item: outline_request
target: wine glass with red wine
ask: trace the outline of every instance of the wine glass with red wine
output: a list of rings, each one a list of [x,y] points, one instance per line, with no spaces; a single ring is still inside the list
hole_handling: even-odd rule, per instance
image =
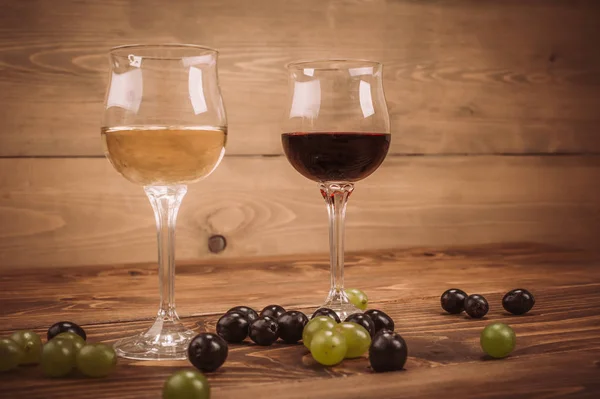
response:
[[[344,290],[344,221],[347,201],[354,188],[354,183],[369,176],[380,166],[387,154],[390,143],[390,122],[382,82],[382,65],[378,62],[358,60],[322,60],[288,64],[289,80],[289,94],[287,110],[283,128],[282,141],[285,154],[293,167],[304,176],[318,183],[322,195],[326,202],[329,218],[330,259],[331,265],[331,287],[324,306],[332,309],[343,319],[350,314],[361,311],[351,304]]]

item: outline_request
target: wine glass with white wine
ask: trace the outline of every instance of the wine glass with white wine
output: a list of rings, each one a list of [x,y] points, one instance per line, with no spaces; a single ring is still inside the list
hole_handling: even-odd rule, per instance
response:
[[[117,354],[125,358],[162,360],[185,359],[188,344],[195,332],[184,327],[178,317],[174,303],[175,253],[175,227],[178,210],[189,184],[201,180],[211,174],[219,164],[224,154],[227,135],[226,114],[218,82],[217,67],[217,50],[195,45],[161,44],[120,46],[110,50],[110,78],[106,95],[101,134],[106,156],[117,171],[128,180],[143,187],[154,210],[157,228],[160,306],[155,322],[147,331],[122,339],[114,344]]]

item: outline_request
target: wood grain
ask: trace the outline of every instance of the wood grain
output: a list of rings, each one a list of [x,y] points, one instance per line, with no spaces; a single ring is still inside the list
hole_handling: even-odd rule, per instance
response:
[[[575,310],[588,305],[574,292],[559,300],[563,288],[580,285],[588,297],[597,286],[596,256],[546,245],[522,244],[494,244],[479,247],[417,248],[351,253],[347,255],[346,285],[360,287],[367,292],[371,303],[378,304],[395,301],[401,307],[391,312],[411,311],[406,302],[409,298],[421,308],[429,297],[439,297],[447,285],[459,285],[468,292],[479,292],[496,301],[500,294],[518,285],[537,291],[559,286],[548,293],[544,314],[559,313],[562,318],[569,309]],[[109,265],[51,269],[35,268],[3,270],[0,281],[3,325],[0,329],[46,328],[57,318],[70,318],[81,324],[103,324],[109,322],[138,321],[153,317],[156,305],[155,295],[158,291],[156,266],[152,264]],[[219,314],[240,303],[240,296],[257,309],[273,303],[304,308],[319,305],[329,287],[329,264],[327,256],[323,255],[222,259],[178,263],[177,271],[178,312],[182,316],[202,316]],[[543,273],[547,269],[560,272],[560,284],[551,282],[555,280],[554,273]],[[423,323],[420,328],[429,328],[430,319],[423,318],[412,323]],[[265,290],[266,286],[276,282],[278,289]],[[428,314],[439,314],[436,304]],[[488,282],[490,272],[496,277]],[[367,274],[374,274],[368,279],[363,279]],[[467,265],[472,273],[465,272]]]
[[[347,215],[347,250],[356,250],[431,245],[458,245],[522,241],[560,244],[596,249],[600,223],[600,192],[596,183],[600,178],[600,157],[506,157],[478,156],[473,157],[389,157],[374,175],[359,183],[350,200]],[[0,268],[139,262],[154,262],[156,254],[154,218],[142,190],[119,176],[105,159],[0,159]],[[191,187],[180,212],[178,227],[178,259],[186,259],[328,252],[327,218],[324,204],[315,184],[300,176],[283,157],[228,157],[209,179]],[[218,233],[226,238],[227,247],[217,255],[210,253],[208,239]]]
[[[286,87],[285,64],[291,60],[330,57],[376,58],[385,64],[385,87],[392,119],[394,153],[460,154],[523,153],[599,153],[600,142],[597,138],[600,74],[600,53],[594,51],[600,32],[600,6],[596,0],[478,1],[474,0],[418,2],[407,0],[296,0],[281,2],[273,0],[235,0],[179,1],[166,7],[161,0],[134,1],[130,0],[93,1],[65,0],[61,2],[4,0],[0,21],[0,117],[4,125],[0,137],[0,156],[31,156],[100,155],[99,122],[107,75],[106,52],[110,46],[135,42],[191,42],[213,46],[221,50],[220,78],[230,120],[228,154],[280,154],[280,120]]]
[[[405,372],[376,375],[370,371],[367,359],[347,360],[335,367],[325,368],[316,364],[302,346],[277,344],[266,348],[250,344],[231,345],[228,360],[219,371],[208,376],[216,399],[247,397],[268,398],[372,398],[375,385],[380,398],[481,397],[551,398],[568,397],[595,398],[600,392],[598,376],[600,360],[600,272],[597,255],[555,247],[525,244],[446,248],[427,248],[357,253],[351,256],[347,274],[349,284],[359,284],[370,296],[371,306],[386,311],[396,322],[397,330],[408,342],[409,356]],[[59,319],[71,319],[84,324],[90,341],[110,342],[147,326],[156,304],[153,298],[156,273],[151,265],[113,266],[4,271],[0,280],[0,298],[3,324],[0,334],[4,335],[20,328],[33,328],[42,334],[49,324]],[[327,281],[326,258],[314,256],[297,256],[212,262],[188,263],[179,268],[178,293],[180,309],[188,326],[213,332],[217,317],[230,306],[243,303],[259,308],[268,303],[278,303],[310,313],[323,298]],[[50,380],[41,377],[37,368],[28,368],[0,376],[3,392],[9,398],[25,396],[32,398],[159,398],[163,382],[171,372],[190,366],[185,361],[165,362],[134,362],[121,360],[116,373],[107,379],[91,380],[76,377]],[[439,294],[451,285],[484,294],[492,307],[483,321],[444,314],[439,307]],[[494,321],[509,323],[517,333],[517,348],[507,360],[491,361],[482,356],[478,341],[481,328]],[[517,317],[506,314],[499,305],[503,293],[517,285],[529,288],[536,295],[536,306],[528,315]]]

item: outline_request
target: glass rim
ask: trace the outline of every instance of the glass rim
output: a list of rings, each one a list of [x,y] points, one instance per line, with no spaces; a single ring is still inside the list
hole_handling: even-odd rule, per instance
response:
[[[286,69],[291,70],[308,68],[318,70],[335,70],[341,68],[332,68],[332,64],[348,64],[348,68],[353,67],[376,67],[380,68],[384,65],[381,62],[364,59],[338,58],[340,59],[326,59],[304,60],[294,61],[286,64]]]
[[[206,46],[193,44],[179,43],[151,43],[149,44],[129,44],[116,46],[109,48],[109,53],[111,56],[122,57],[127,57],[131,54],[124,52],[127,50],[133,50],[137,49],[144,50],[150,50],[152,49],[157,50],[163,49],[188,50],[199,50],[203,53],[214,53],[215,55],[219,55],[219,51],[213,48]],[[200,55],[197,53],[195,54],[186,54],[179,57],[169,56],[162,56],[154,54],[149,55],[137,54],[132,54],[146,59],[169,60],[179,60],[187,57]]]

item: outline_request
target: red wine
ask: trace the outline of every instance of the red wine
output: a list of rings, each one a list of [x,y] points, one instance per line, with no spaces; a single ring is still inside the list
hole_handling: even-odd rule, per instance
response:
[[[296,170],[309,179],[319,182],[354,182],[365,178],[375,171],[383,161],[388,151],[390,142],[390,134],[382,133],[319,132],[314,133],[293,132],[295,133],[283,133],[282,140],[284,151],[289,161]]]

